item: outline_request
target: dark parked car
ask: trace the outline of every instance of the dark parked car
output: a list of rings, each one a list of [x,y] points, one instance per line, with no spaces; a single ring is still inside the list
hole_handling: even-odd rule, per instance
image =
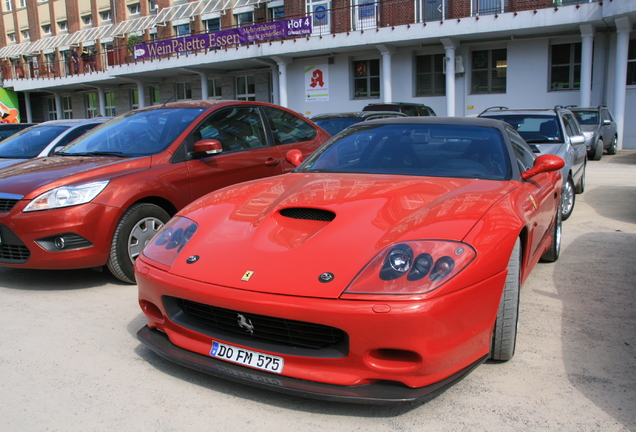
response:
[[[3,140],[8,137],[22,130],[31,126],[35,125],[35,123],[0,123],[0,140]]]
[[[364,121],[394,117],[406,116],[406,114],[390,111],[362,111],[360,112],[328,113],[315,115],[309,119],[314,122],[333,136],[335,135],[349,126]]]
[[[538,154],[554,154],[564,159],[565,164],[562,169],[563,183],[562,202],[563,206],[562,213],[563,221],[570,217],[575,203],[575,193],[583,193],[585,186],[585,174],[587,155],[583,133],[574,115],[571,111],[560,106],[549,109],[510,109],[506,107],[490,107],[478,116],[492,118],[507,122],[515,128],[528,144],[532,145]]]
[[[579,123],[586,139],[586,144],[588,159],[600,160],[605,149],[610,156],[616,154],[617,148],[617,125],[609,109],[605,106],[599,106],[597,107],[567,107],[573,112]]]
[[[363,111],[394,111],[401,112],[409,116],[437,116],[433,109],[423,104],[413,103],[396,102],[394,103],[375,103],[369,104],[363,108]]]
[[[33,269],[69,269],[107,266],[116,277],[130,283],[134,282],[133,263],[143,248],[170,217],[193,200],[217,189],[244,181],[286,173],[295,167],[283,157],[288,150],[297,149],[307,156],[330,137],[325,131],[296,113],[276,105],[254,102],[206,100],[171,103],[130,111],[87,133],[50,157],[28,160],[0,170],[0,266]]]

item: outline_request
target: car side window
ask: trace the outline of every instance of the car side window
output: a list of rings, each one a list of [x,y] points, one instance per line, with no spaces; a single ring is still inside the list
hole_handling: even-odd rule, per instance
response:
[[[84,125],[76,128],[70,132],[65,136],[56,144],[56,148],[60,147],[65,146],[72,141],[82,135],[89,130],[92,129],[98,125],[97,123],[94,124]]]
[[[238,106],[227,108],[216,111],[200,124],[192,133],[193,138],[192,143],[202,139],[215,139],[220,141],[224,152],[230,152],[263,147],[267,145],[263,123],[259,111],[257,107],[243,106]]]
[[[409,116],[418,116],[418,111],[416,107],[410,106],[403,106],[402,111],[404,113],[408,115]]]
[[[579,126],[577,121],[575,120],[573,116],[569,114],[565,114],[563,117],[566,130],[567,134],[570,136],[578,135],[582,135],[582,133]]]
[[[428,116],[430,115],[428,110],[427,107],[417,107],[418,115],[421,116]]]
[[[515,156],[520,172],[523,172],[533,167],[534,166],[535,156],[531,148],[523,139],[518,133],[511,128],[506,128],[507,133],[511,142],[512,146]]]
[[[316,129],[310,124],[300,117],[286,111],[273,107],[263,107],[274,138],[274,145],[288,144],[313,140],[317,134]]]

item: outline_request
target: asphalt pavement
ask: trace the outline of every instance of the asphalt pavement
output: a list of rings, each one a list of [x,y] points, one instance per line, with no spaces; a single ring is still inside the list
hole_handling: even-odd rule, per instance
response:
[[[572,217],[564,222],[563,250],[557,263],[537,265],[522,289],[520,322],[516,356],[507,363],[487,362],[435,399],[423,404],[382,407],[317,401],[270,392],[208,376],[165,361],[139,343],[134,335],[146,323],[137,303],[136,287],[120,283],[106,271],[40,271],[0,268],[0,432],[25,431],[303,431],[636,431],[636,150],[588,162],[586,189],[577,199]]]

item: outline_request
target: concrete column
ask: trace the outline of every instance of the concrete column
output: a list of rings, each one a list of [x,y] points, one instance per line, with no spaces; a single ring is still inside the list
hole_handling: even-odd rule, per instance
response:
[[[593,61],[593,49],[595,30],[591,24],[580,25],[580,29],[582,40],[581,65],[580,88],[580,97],[579,106],[586,107],[591,106],[592,67]]]
[[[393,101],[392,94],[392,79],[391,75],[392,65],[392,55],[396,52],[396,48],[391,46],[385,45],[377,45],[377,49],[379,50],[382,55],[382,68],[381,89],[384,103],[390,103]]]
[[[99,87],[97,88],[98,92],[99,110],[99,115],[104,116],[106,116],[105,105],[105,93],[103,88]]]
[[[145,90],[143,82],[138,81],[137,83],[138,97],[138,102],[139,108],[143,108],[146,106],[145,103]]]
[[[25,104],[27,120],[27,123],[33,123],[32,109],[31,105],[30,96],[30,92],[24,92]]]
[[[273,103],[275,104],[280,105],[280,88],[278,76],[278,70],[277,66],[272,65],[271,67],[272,79],[272,83]]]
[[[61,94],[57,93],[54,93],[56,106],[56,111],[57,119],[63,119],[63,114],[62,99]]]
[[[441,41],[445,49],[445,57],[446,71],[445,75],[446,91],[446,115],[453,118],[456,114],[456,102],[455,104],[456,96],[455,70],[456,58],[456,51],[458,44],[453,40],[449,38],[442,38]]]
[[[629,43],[631,29],[632,25],[628,17],[622,17],[615,20],[617,31],[615,70],[614,87],[614,104],[613,113],[616,119],[618,135],[618,149],[621,150],[623,146],[623,141],[625,118],[626,84],[627,74],[627,66]]]
[[[209,92],[207,74],[203,73],[198,74],[200,75],[201,87],[202,95],[201,99],[203,100],[207,100],[209,96],[208,97]]]

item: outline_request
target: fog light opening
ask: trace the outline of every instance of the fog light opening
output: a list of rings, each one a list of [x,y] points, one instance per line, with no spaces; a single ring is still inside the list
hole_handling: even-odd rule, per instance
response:
[[[385,370],[389,369],[394,370],[409,370],[417,368],[422,364],[422,358],[418,353],[411,351],[395,349],[374,349],[369,352],[367,356],[367,361],[369,365],[375,368]]]
[[[150,302],[145,300],[140,300],[139,303],[142,310],[148,317],[160,323],[164,322],[164,316],[161,311],[157,306]]]
[[[56,237],[54,241],[54,244],[57,249],[61,250],[65,248],[65,241],[63,237]]]

